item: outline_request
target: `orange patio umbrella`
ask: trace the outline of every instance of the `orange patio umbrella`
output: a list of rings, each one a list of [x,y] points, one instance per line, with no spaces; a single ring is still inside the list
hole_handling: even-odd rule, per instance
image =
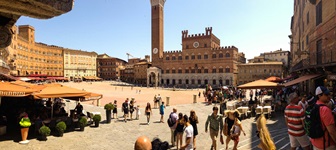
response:
[[[258,80],[251,82],[238,86],[238,88],[243,89],[253,89],[268,88],[272,88],[283,87],[283,85],[276,83],[263,80]]]
[[[283,81],[280,77],[272,76],[264,80],[271,82],[282,82]]]
[[[13,84],[9,82],[0,82],[0,96],[13,97],[22,97],[30,95],[34,93],[34,92],[38,92],[39,90],[24,86],[20,85]]]

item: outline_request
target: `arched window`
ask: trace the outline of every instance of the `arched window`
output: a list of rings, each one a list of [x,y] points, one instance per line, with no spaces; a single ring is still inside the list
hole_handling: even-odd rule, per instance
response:
[[[230,68],[227,66],[225,69],[225,73],[230,73]]]
[[[219,58],[223,58],[223,53],[219,53]]]
[[[230,53],[227,52],[225,56],[228,57],[230,57]]]

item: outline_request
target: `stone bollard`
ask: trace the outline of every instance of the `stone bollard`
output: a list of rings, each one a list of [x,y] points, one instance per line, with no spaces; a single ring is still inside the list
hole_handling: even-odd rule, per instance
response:
[[[100,99],[98,99],[97,102],[97,106],[100,106]]]
[[[166,97],[166,106],[169,106],[169,103],[170,97]]]
[[[193,103],[197,103],[197,95],[195,93],[193,96]]]

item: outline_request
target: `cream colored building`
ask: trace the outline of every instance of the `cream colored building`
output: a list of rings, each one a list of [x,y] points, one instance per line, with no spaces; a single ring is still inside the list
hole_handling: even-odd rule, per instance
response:
[[[256,62],[258,63],[239,64],[238,65],[238,83],[239,85],[243,84],[257,80],[261,79],[265,79],[271,76],[282,77],[283,69],[283,62]]]
[[[86,76],[95,76],[97,75],[96,70],[96,65],[97,53],[95,52],[90,52],[79,50],[66,49],[65,47],[64,52],[64,77],[66,77],[71,80],[73,80],[75,78],[79,78],[81,79]]]
[[[284,51],[282,49],[278,50],[269,52],[266,52],[262,54],[267,62],[267,60],[275,61],[279,61],[283,62],[284,66],[288,66],[289,64],[289,51]]]

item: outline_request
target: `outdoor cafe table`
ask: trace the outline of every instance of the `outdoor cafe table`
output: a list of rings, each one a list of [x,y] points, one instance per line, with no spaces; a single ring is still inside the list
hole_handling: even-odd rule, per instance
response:
[[[269,115],[270,115],[272,110],[271,106],[258,106],[256,109],[256,114],[260,114],[263,113]]]
[[[244,107],[242,106],[237,108],[240,113],[242,114],[246,114],[249,108],[248,107]]]
[[[247,112],[249,108],[248,107],[240,106],[242,107],[238,107],[237,110],[242,114],[244,114],[244,117],[247,117],[248,113],[247,115]]]

